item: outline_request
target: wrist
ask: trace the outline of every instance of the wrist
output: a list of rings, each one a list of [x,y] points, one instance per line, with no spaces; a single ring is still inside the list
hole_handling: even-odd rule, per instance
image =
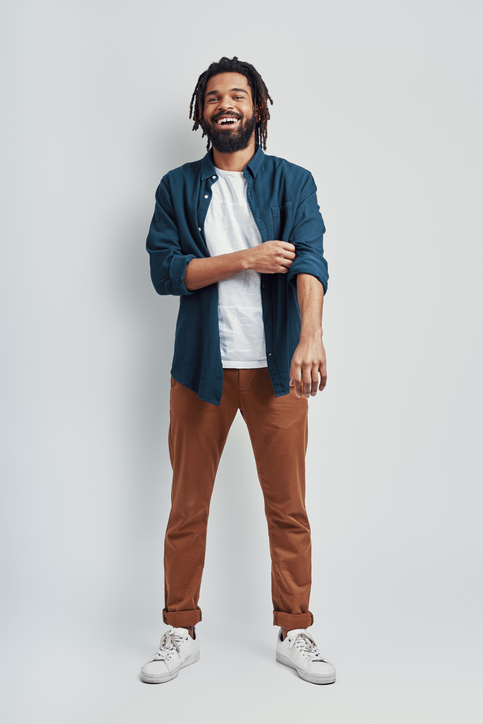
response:
[[[251,268],[250,258],[251,260],[251,249],[242,250],[234,253],[238,255],[238,258],[240,267],[240,271],[245,271]]]
[[[302,325],[300,336],[300,342],[307,342],[322,339],[323,334],[322,325],[310,326],[306,326]]]

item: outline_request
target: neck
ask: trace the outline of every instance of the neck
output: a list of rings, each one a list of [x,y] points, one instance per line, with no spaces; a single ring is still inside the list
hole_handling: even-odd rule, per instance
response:
[[[217,149],[213,148],[213,159],[214,165],[222,170],[231,171],[242,171],[253,157],[255,153],[255,140],[253,136],[249,144],[245,149],[231,153],[220,153]]]

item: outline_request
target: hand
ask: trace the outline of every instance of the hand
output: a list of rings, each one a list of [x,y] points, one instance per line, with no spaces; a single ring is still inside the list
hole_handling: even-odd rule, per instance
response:
[[[295,393],[298,398],[304,397],[308,399],[310,395],[315,396],[318,390],[322,391],[326,385],[327,380],[326,361],[326,357],[321,332],[300,341],[293,355],[290,370],[290,386],[295,388]]]
[[[292,243],[276,240],[270,240],[256,246],[246,251],[247,268],[262,273],[287,273],[295,257],[295,247]]]

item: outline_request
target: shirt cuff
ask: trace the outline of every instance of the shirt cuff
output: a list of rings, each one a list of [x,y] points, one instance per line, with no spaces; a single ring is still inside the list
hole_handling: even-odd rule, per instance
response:
[[[288,272],[288,280],[294,287],[296,290],[296,276],[301,273],[311,274],[313,276],[317,278],[324,288],[324,297],[327,292],[328,286],[328,273],[326,268],[318,260],[312,259],[303,259],[299,257],[295,259]]]

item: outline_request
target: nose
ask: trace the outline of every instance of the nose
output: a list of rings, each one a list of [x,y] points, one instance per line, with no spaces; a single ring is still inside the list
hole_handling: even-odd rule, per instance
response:
[[[231,100],[230,96],[224,96],[226,97],[220,99],[219,106],[219,110],[233,110],[234,107]]]

